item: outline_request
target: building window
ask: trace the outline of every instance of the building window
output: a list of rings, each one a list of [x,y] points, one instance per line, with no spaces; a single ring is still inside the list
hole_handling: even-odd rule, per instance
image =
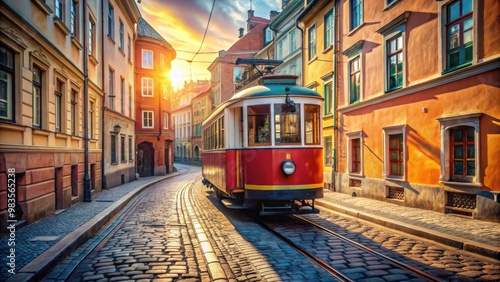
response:
[[[360,153],[361,151],[360,142],[360,138],[350,140],[351,144],[350,144],[352,149],[351,152],[351,171],[349,172],[355,173],[359,173],[361,169],[361,157]]]
[[[351,30],[353,30],[359,26],[360,26],[363,21],[363,0],[350,0],[350,5],[351,11],[350,9],[351,15],[350,13],[351,25]]]
[[[120,19],[119,22],[119,49],[123,51],[124,49],[124,25],[122,21]]]
[[[54,13],[55,17],[61,20],[63,20],[64,10],[64,5],[63,7],[64,2],[61,0],[55,0],[55,9]]]
[[[471,177],[475,175],[475,157],[476,155],[475,144],[474,127],[458,127],[449,130],[450,132],[450,139],[451,159],[450,163],[451,169],[451,179],[454,180],[462,181],[468,177]]]
[[[437,118],[441,125],[441,173],[440,182],[466,183],[476,186],[481,186],[480,179],[480,155],[479,146],[480,142],[479,137],[479,121],[481,114],[472,114],[442,118]]]
[[[64,93],[64,84],[60,80],[56,80],[56,89],[54,95],[55,93],[55,128],[56,132],[61,132],[62,130],[62,119],[63,113],[62,108],[63,102],[62,93]]]
[[[310,61],[316,57],[316,25],[312,25],[308,30],[308,51],[309,49],[308,56],[308,60]]]
[[[149,50],[142,50],[142,68],[151,69],[153,69],[153,52]]]
[[[325,24],[324,37],[324,48],[325,50],[329,48],[329,47],[333,45],[334,36],[333,27],[334,23],[333,18],[333,9],[331,9],[325,16],[324,20]]]
[[[128,98],[129,102],[128,107],[129,117],[132,117],[132,86],[129,85],[129,96]]]
[[[273,39],[273,33],[271,29],[267,26],[265,29],[265,40],[264,45],[266,45],[272,41]]]
[[[130,62],[131,60],[131,39],[130,35],[128,35],[127,48],[127,57]]]
[[[388,69],[387,70],[387,79],[388,91],[394,90],[403,87],[403,71],[404,67],[403,48],[403,38],[402,34],[398,34],[398,35],[394,37],[387,40],[387,44],[386,48],[387,52],[387,60],[386,64]]]
[[[168,129],[169,127],[169,115],[166,113],[164,113],[163,116],[163,127],[164,129]]]
[[[109,101],[108,99],[108,104],[109,108],[114,110],[115,108],[115,104],[114,85],[114,69],[113,71],[110,67],[109,72],[109,83],[108,87],[109,87],[108,95]]]
[[[350,104],[361,101],[360,100],[361,80],[360,61],[360,57],[358,56],[349,62],[349,73],[350,77],[349,90],[349,100]]]
[[[154,128],[154,112],[152,111],[142,111],[142,127],[145,128]]]
[[[446,6],[446,45],[447,69],[452,70],[470,64],[473,58],[473,0],[457,0]]]
[[[111,152],[111,162],[112,164],[116,164],[117,162],[117,156],[116,139],[116,135],[113,135],[112,133],[111,138],[110,150]]]
[[[284,39],[282,39],[277,42],[277,59],[281,60],[285,56],[284,51]]]
[[[89,19],[88,28],[88,37],[89,42],[88,43],[89,55],[94,55],[95,49],[95,23],[93,19]]]
[[[112,39],[114,40],[114,7],[110,4],[112,3],[108,2],[108,36]]]
[[[125,136],[121,136],[120,139],[121,142],[120,143],[121,158],[121,162],[126,162],[125,149]]]
[[[358,176],[363,176],[363,131],[355,131],[346,133],[347,139],[347,147],[348,153],[347,151],[348,167],[348,171],[350,174],[354,174]]]
[[[129,161],[132,160],[133,160],[133,147],[132,138],[130,135],[128,138],[128,145],[129,157]]]
[[[13,79],[15,74],[14,67],[14,53],[1,45],[0,46],[0,120],[4,120],[13,121],[14,117],[13,110],[14,112],[14,83]]]
[[[142,80],[142,88],[141,93],[142,91],[142,96],[149,97],[154,97],[153,80],[152,78],[147,78],[143,77]]]
[[[72,89],[71,92],[71,133],[72,135],[76,135],[77,133],[77,120],[78,116],[77,109],[78,93],[76,90]]]
[[[405,167],[406,157],[405,132],[406,128],[405,124],[400,126],[395,126],[387,127],[383,128],[384,134],[384,173],[383,177],[388,178],[402,180],[406,180]]]
[[[389,135],[389,168],[390,166],[389,172],[389,176],[399,176],[403,175],[404,156],[403,151],[403,134],[395,134],[393,135]]]
[[[332,146],[332,136],[328,136],[324,138],[324,163],[326,166],[330,166],[333,164],[332,151],[333,147]]]
[[[121,109],[121,113],[124,114],[125,114],[124,109],[125,111],[125,80],[124,78],[120,78],[120,91]]]
[[[331,115],[333,112],[333,101],[332,86],[332,82],[331,82],[324,84],[324,115]]]
[[[297,45],[296,30],[292,30],[289,34],[289,53],[291,53],[297,49]]]
[[[33,126],[37,128],[41,128],[42,122],[42,94],[43,96],[42,89],[43,89],[42,84],[42,77],[43,73],[42,70],[34,66],[33,69],[33,86],[32,115],[33,115],[32,120]]]
[[[89,101],[89,122],[88,137],[89,139],[93,139],[94,137],[94,121],[95,123],[94,116],[95,111],[94,109],[94,105],[95,105],[94,101]]]
[[[78,25],[79,21],[78,16],[78,1],[74,0],[71,1],[70,16],[70,32],[72,36],[77,38],[78,34],[77,35],[78,29]]]

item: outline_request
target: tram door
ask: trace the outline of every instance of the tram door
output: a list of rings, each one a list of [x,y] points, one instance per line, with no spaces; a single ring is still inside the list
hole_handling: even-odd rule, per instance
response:
[[[153,176],[154,174],[154,149],[151,143],[149,142],[143,142],[138,145],[138,151],[137,170],[141,177],[149,176]]]

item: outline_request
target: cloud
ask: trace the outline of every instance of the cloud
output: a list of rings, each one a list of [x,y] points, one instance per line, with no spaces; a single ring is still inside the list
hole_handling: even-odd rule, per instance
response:
[[[212,6],[213,2],[205,0],[144,0],[138,5],[144,19],[170,43],[177,52],[177,59],[173,61],[172,68],[179,68],[171,71],[184,72],[184,76],[188,81],[191,75],[192,80],[201,79],[209,79],[210,75],[207,69],[210,63],[217,57],[217,53],[207,54],[197,54],[190,67],[186,60],[191,60],[195,54],[184,51],[196,52],[200,49]],[[216,0],[214,9],[203,45],[200,52],[216,52],[220,50],[226,50],[238,40],[239,28],[246,28],[247,13],[250,6],[250,1]],[[274,10],[280,11],[282,1],[276,0],[271,1],[261,0],[254,1],[252,3],[252,8],[255,12],[255,16],[269,18],[269,11]],[[200,75],[194,78],[194,74]]]

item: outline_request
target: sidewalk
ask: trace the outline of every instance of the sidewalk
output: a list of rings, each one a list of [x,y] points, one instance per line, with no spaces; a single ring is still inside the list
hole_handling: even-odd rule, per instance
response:
[[[68,255],[91,237],[114,216],[120,212],[127,204],[131,200],[143,190],[165,179],[180,175],[179,171],[163,176],[157,176],[145,177],[114,188],[104,190],[100,193],[93,196],[91,202],[80,202],[62,212],[19,229],[15,233],[15,275],[8,273],[8,256],[12,247],[7,244],[8,236],[2,233],[0,249],[2,270],[0,274],[0,281],[36,281],[41,279],[46,275]]]
[[[323,198],[316,201],[316,205],[326,207],[334,210],[338,212],[343,213],[384,226],[438,242],[442,244],[465,250],[474,253],[500,260],[500,224],[491,222],[469,219],[432,211],[406,207],[382,201],[359,197],[352,197],[351,195],[325,190]]]
[[[16,241],[15,251],[16,275],[11,276],[3,266],[0,275],[0,281],[34,281],[39,280],[47,274],[74,250],[90,238],[140,192],[150,186],[163,180],[181,174],[178,172],[163,176],[146,177],[102,192],[94,196],[89,203],[81,202],[58,214],[15,231]],[[389,203],[325,190],[323,198],[316,201],[317,206],[326,207],[365,220],[458,248],[500,260],[500,224],[463,218],[425,210],[410,208]],[[6,235],[2,235],[0,249],[1,256],[0,262],[4,267],[8,262],[9,248]]]

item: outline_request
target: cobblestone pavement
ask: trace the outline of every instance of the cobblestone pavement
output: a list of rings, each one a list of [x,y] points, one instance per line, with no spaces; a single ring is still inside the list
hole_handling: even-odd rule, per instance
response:
[[[79,203],[63,212],[41,221],[16,230],[16,275],[7,281],[34,281],[41,275],[45,275],[73,250],[90,238],[133,197],[153,183],[160,181],[166,177],[147,177],[103,192],[94,196],[92,203]],[[327,207],[342,213],[407,232],[445,244],[481,254],[485,254],[500,260],[500,224],[457,217],[435,212],[401,206],[385,202],[347,195],[325,190],[325,198],[317,201],[317,206],[321,208]],[[320,270],[305,269],[301,263],[292,262],[295,268],[302,270],[293,271],[288,262],[283,261],[271,263],[266,254],[284,252],[276,245],[267,245],[263,243],[250,244],[251,238],[259,238],[257,233],[245,219],[241,219],[233,225],[227,223],[227,215],[214,211],[212,215],[199,215],[217,220],[209,230],[217,236],[212,241],[225,242],[226,247],[217,247],[217,256],[221,255],[222,265],[231,281],[281,281],[282,277],[277,273],[282,269],[287,269],[288,276],[282,276],[291,281],[301,280],[303,274],[313,271],[315,275],[323,275]],[[478,271],[472,260],[466,265],[459,265],[468,261],[467,252],[454,261],[450,256],[450,250],[440,245],[436,255],[424,255],[425,251],[431,250],[435,247],[425,249],[421,244],[408,241],[388,240],[385,235],[374,235],[369,232],[363,236],[371,237],[383,247],[394,245],[395,251],[405,250],[412,255],[411,259],[420,262],[418,256],[422,256],[436,268],[441,268],[439,264],[449,267],[455,266],[463,272],[467,267],[472,271]],[[4,234],[0,248],[2,265],[7,264],[6,255],[8,251],[7,238]],[[187,233],[192,239],[194,253],[198,256],[201,251],[191,230]],[[199,265],[199,279],[206,279],[207,266]],[[4,281],[10,275],[3,270],[0,274],[0,281]],[[229,235],[225,233],[226,229],[239,231],[239,235]],[[499,270],[495,267],[490,267],[490,275],[497,275]],[[468,275],[462,273],[463,277],[477,277],[472,273]],[[187,166],[177,165],[180,171]],[[489,266],[481,265],[482,271]],[[196,190],[205,192],[205,187]],[[328,213],[321,211],[320,216]],[[394,231],[385,231],[393,235]],[[207,194],[202,194],[208,201]],[[434,256],[434,260],[428,259]]]
[[[141,195],[136,204],[127,208],[126,213],[120,218],[111,222],[116,225],[102,241],[97,237],[98,243],[92,251],[81,263],[76,259],[70,259],[68,265],[79,264],[67,281],[152,281],[208,281],[208,272],[198,269],[198,260],[205,260],[195,248],[199,249],[197,241],[193,242],[192,224],[185,217],[185,211],[178,196],[179,187],[193,178],[192,174],[188,173],[173,179],[162,182],[151,187]],[[59,281],[66,276],[59,276],[62,271],[58,268],[45,279],[45,281]]]

